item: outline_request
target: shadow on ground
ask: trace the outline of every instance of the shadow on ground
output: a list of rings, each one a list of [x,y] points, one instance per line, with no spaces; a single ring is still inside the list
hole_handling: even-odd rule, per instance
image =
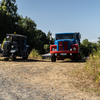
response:
[[[40,59],[42,60],[34,59],[30,58],[26,60],[21,59],[23,58],[18,58],[14,61],[11,61],[11,59],[5,58],[0,58],[0,61],[13,62],[51,62],[51,61],[52,60]],[[66,61],[62,60],[56,60],[56,62],[52,62],[53,63],[84,63],[86,61],[82,60],[81,60],[77,62],[75,62],[71,60],[64,60]]]
[[[23,58],[18,58],[14,61],[11,61],[11,59],[5,58],[1,58],[0,61],[1,61],[14,62],[52,62],[48,60],[43,60],[31,59],[30,58],[26,60],[21,59]]]
[[[63,61],[63,59],[61,63],[83,63],[87,61],[84,60],[80,60],[76,62],[71,60],[69,61]]]

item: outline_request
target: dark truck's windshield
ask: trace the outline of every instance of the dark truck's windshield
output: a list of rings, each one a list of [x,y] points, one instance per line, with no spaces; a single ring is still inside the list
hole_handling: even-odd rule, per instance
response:
[[[13,37],[13,41],[17,41],[17,42],[21,40],[21,38],[19,37]]]
[[[21,38],[14,36],[15,37],[9,36],[7,36],[6,39],[8,41],[13,41],[11,40],[16,41],[20,41],[21,39]]]
[[[12,39],[12,36],[6,36],[6,40],[9,41],[13,40]]]
[[[74,34],[56,34],[56,40],[63,39],[74,39]]]

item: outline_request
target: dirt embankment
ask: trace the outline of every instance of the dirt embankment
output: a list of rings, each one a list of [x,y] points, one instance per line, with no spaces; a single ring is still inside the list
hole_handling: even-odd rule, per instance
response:
[[[31,60],[26,61],[20,60],[18,60],[14,62],[8,61],[0,61],[0,100],[100,100],[100,97],[95,95],[95,94],[81,91],[81,90],[76,88],[74,83],[79,80],[77,78],[73,77],[73,73],[76,69],[80,70],[84,65],[85,63],[82,62],[78,63],[70,62],[58,61],[54,63],[53,63],[49,61]]]

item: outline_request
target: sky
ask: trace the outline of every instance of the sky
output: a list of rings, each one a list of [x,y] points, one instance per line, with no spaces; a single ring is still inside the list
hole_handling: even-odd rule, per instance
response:
[[[37,29],[39,29],[46,33],[47,34],[49,30],[53,35],[53,38],[55,33],[61,33],[76,32],[80,32],[81,36],[81,41],[85,40],[83,39],[87,39],[91,42],[96,42],[98,41],[98,37],[100,37],[100,0],[16,0],[16,2],[18,9],[18,14],[23,16],[24,17],[28,16],[30,18],[37,24]]]

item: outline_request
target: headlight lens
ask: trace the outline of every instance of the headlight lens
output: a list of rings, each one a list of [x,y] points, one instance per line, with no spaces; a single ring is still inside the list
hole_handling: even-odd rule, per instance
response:
[[[52,51],[55,51],[55,48],[52,48]]]
[[[57,51],[57,49],[53,48],[52,47],[52,51]]]
[[[73,50],[76,51],[76,48],[74,46]]]
[[[14,45],[12,45],[11,48],[14,48]]]
[[[57,51],[57,49],[54,50]]]
[[[72,51],[72,48],[70,48],[70,51]]]

